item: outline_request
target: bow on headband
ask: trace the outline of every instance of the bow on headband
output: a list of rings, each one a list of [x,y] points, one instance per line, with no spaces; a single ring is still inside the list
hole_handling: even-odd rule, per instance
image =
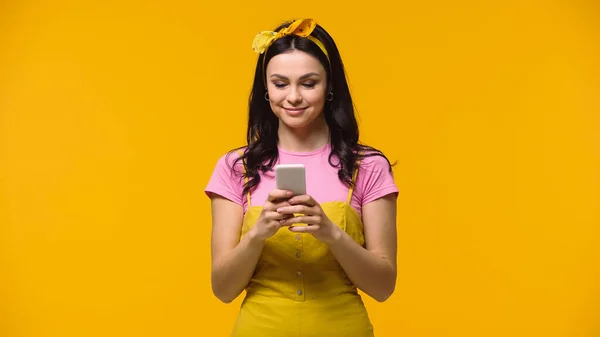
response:
[[[299,19],[290,24],[289,26],[277,32],[269,31],[263,31],[256,35],[253,41],[252,47],[254,51],[262,55],[274,41],[282,37],[290,35],[294,35],[306,38],[314,42],[323,52],[328,57],[329,57],[326,49],[322,42],[310,35],[316,27],[316,22],[312,19]]]

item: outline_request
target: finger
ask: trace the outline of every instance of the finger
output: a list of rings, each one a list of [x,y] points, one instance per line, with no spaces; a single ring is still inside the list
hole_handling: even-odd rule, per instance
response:
[[[319,216],[294,216],[294,217],[287,219],[281,221],[281,224],[287,226],[297,224],[305,224],[313,226],[319,225],[323,219]]]
[[[290,226],[288,229],[293,232],[300,233],[313,233],[317,232],[320,228],[320,226],[318,225],[313,225],[309,226]]]
[[[301,195],[295,196],[287,201],[292,205],[297,204],[302,204],[311,207],[315,206],[318,204],[310,195],[304,194],[306,195]]]
[[[275,212],[280,208],[290,206],[286,199],[285,201],[278,201],[272,202],[268,201],[263,205],[263,209],[267,211],[275,211]]]
[[[277,208],[276,211],[281,214],[293,214],[297,213],[307,215],[317,215],[318,211],[311,207],[310,207],[303,205],[296,205],[294,206],[286,206]]]
[[[274,189],[268,194],[267,201],[272,202],[276,202],[282,199],[287,199],[293,196],[293,192],[285,190]]]
[[[285,207],[291,206],[288,201],[289,200],[284,200],[279,202],[273,203],[270,204],[273,206],[273,210],[276,210],[280,208]]]
[[[282,220],[286,220],[294,217],[294,215],[292,214],[282,214],[274,211],[270,211],[265,213],[265,217],[270,220],[280,221]]]

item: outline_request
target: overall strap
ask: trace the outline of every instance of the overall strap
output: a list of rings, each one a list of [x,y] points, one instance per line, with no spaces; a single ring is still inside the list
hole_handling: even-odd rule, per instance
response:
[[[356,164],[358,165],[354,171],[352,179],[352,184],[350,187],[347,198],[347,203],[350,204],[351,202],[351,200],[355,186],[356,180],[360,166],[360,160],[357,160]],[[360,153],[362,156],[362,151]]]
[[[244,176],[244,180],[245,186],[248,182],[248,178],[246,175],[246,167],[243,161],[242,160],[242,164]],[[247,201],[247,205],[249,209],[251,206],[250,190],[249,192],[249,189],[246,195]],[[238,151],[240,157],[243,156],[243,152],[240,148]]]

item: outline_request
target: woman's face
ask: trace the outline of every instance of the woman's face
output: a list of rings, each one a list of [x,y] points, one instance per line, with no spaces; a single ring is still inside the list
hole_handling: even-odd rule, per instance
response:
[[[276,55],[269,61],[266,71],[267,88],[271,108],[274,113],[285,126],[295,129],[307,127],[321,116],[325,103],[327,84],[326,71],[318,59],[311,55],[294,49],[293,51]]]

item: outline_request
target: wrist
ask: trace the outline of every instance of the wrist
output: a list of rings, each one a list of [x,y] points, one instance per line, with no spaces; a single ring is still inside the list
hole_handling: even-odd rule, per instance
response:
[[[246,233],[245,237],[247,238],[249,245],[254,246],[262,246],[264,243],[265,239],[261,238],[257,232],[257,231],[254,226]]]
[[[334,224],[332,224],[332,232],[330,240],[326,243],[330,246],[333,246],[337,244],[342,241],[344,232],[342,229]]]

